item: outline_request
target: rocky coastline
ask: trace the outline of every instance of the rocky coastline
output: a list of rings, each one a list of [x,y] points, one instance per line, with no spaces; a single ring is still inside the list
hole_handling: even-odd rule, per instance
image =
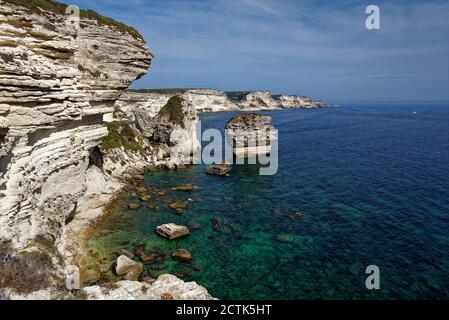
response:
[[[272,96],[267,92],[226,93],[215,90],[204,89],[158,92],[138,92],[126,90],[131,83],[146,74],[153,58],[146,43],[136,30],[91,12],[82,12],[80,28],[75,35],[66,20],[64,5],[49,0],[47,8],[33,7],[16,0],[0,0],[0,219],[0,270],[3,276],[0,280],[0,294],[10,299],[165,299],[212,299],[206,289],[195,283],[187,283],[171,275],[165,275],[150,283],[124,280],[109,288],[95,286],[72,292],[65,289],[65,281],[70,265],[79,268],[82,283],[93,277],[88,267],[90,258],[86,244],[97,226],[108,215],[108,205],[126,188],[140,186],[145,171],[157,168],[177,169],[189,164],[191,154],[201,148],[196,136],[196,126],[199,112],[274,110],[290,108],[304,108],[325,106],[306,97],[286,96]],[[29,277],[17,282],[16,276],[29,273]]]
[[[146,90],[127,90],[117,102],[118,107],[126,109],[129,108],[133,109],[137,107],[147,110],[149,113],[153,113],[166,104],[169,99],[177,95],[183,94],[188,101],[194,106],[198,113],[209,112],[218,112],[239,111],[244,112],[255,111],[293,109],[304,108],[320,108],[329,107],[324,101],[315,101],[310,98],[305,96],[283,95],[273,95],[268,91],[250,91],[228,92],[212,89],[148,89]]]

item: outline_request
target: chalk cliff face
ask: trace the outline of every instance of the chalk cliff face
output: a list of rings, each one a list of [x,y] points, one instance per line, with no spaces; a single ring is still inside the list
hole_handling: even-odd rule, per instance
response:
[[[31,6],[34,4],[12,0],[0,0],[0,240],[5,240],[17,249],[38,250],[41,242],[58,248],[63,261],[55,262],[58,275],[64,277],[63,266],[76,266],[80,268],[82,282],[92,276],[85,271],[89,259],[85,251],[85,241],[95,222],[105,214],[105,207],[129,179],[141,179],[146,168],[163,165],[173,168],[183,165],[186,157],[199,148],[195,130],[198,115],[187,92],[174,99],[161,97],[158,108],[148,108],[147,101],[142,105],[124,105],[117,101],[131,83],[146,73],[153,58],[145,42],[135,30],[109,19],[98,19],[98,15],[88,11],[81,15],[80,28],[75,31],[64,14],[66,6],[52,1],[42,1],[49,6],[45,10]],[[191,298],[210,298],[204,288],[191,283],[185,290]],[[32,297],[45,299],[54,297],[51,289],[35,288]],[[183,282],[174,276],[167,285],[184,286]],[[31,297],[17,295],[14,290],[7,290],[12,297],[23,298]],[[41,270],[47,275],[55,270]],[[50,252],[51,257],[54,261],[58,256]]]
[[[218,90],[208,89],[172,89],[168,90],[163,90],[133,91],[128,91],[122,95],[117,104],[120,108],[125,109],[143,108],[151,115],[155,115],[167,102],[172,96],[183,94],[185,99],[194,106],[198,112],[215,112],[239,110],[239,106],[232,102],[224,92]]]
[[[272,96],[269,91],[235,92],[230,92],[226,93],[218,90],[208,89],[167,89],[169,90],[128,91],[122,95],[117,104],[120,108],[144,108],[151,114],[156,114],[161,107],[167,102],[170,97],[179,94],[184,94],[186,99],[194,106],[198,112],[246,111],[277,110],[295,108],[317,108],[326,106],[325,102],[314,101],[306,96],[290,96],[286,95],[278,96]]]
[[[82,19],[81,26],[76,36],[72,36],[73,28],[66,24],[66,16],[50,11],[31,12],[26,8],[13,5],[10,1],[0,0],[0,143],[0,235],[12,239],[19,244],[41,233],[48,234],[57,239],[67,218],[77,208],[77,201],[86,191],[86,175],[89,165],[89,155],[108,133],[104,119],[111,116],[115,101],[126,87],[137,78],[146,73],[152,58],[144,41],[113,26],[99,25],[96,20]]]

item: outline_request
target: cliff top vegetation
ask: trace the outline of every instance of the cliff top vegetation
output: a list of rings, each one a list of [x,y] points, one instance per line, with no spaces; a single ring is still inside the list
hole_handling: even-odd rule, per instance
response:
[[[42,11],[40,10],[50,11],[57,14],[65,14],[67,5],[56,1],[50,0],[3,0],[3,1],[11,4],[20,6],[24,7],[33,13],[38,13]],[[129,34],[137,39],[144,39],[139,32],[133,28],[115,20],[101,15],[93,10],[86,10],[80,9],[80,19],[86,19],[93,20],[97,21],[99,25],[106,25],[114,27],[120,31]]]

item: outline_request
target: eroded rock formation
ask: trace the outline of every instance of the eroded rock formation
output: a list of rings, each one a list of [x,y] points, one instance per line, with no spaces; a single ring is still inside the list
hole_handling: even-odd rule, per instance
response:
[[[326,103],[319,101],[314,101],[308,97],[302,96],[291,96],[287,95],[277,96],[272,96],[269,91],[235,92],[223,92],[218,90],[208,89],[162,89],[158,90],[150,90],[126,91],[117,103],[121,108],[128,109],[141,108],[147,110],[149,114],[155,114],[161,107],[165,105],[170,98],[176,95],[183,94],[186,100],[195,107],[198,112],[248,111],[271,110],[276,110],[296,108],[314,108],[327,107]]]
[[[36,238],[44,239],[47,246],[59,250],[50,256],[62,277],[65,266],[79,267],[82,281],[92,278],[92,270],[88,270],[89,259],[85,251],[85,243],[97,221],[105,212],[105,207],[129,179],[141,178],[146,168],[166,164],[175,166],[183,164],[183,158],[199,147],[195,132],[197,117],[195,108],[183,94],[170,103],[169,98],[157,109],[122,107],[117,101],[129,85],[147,72],[152,57],[144,40],[135,30],[110,19],[103,18],[93,12],[81,11],[80,29],[75,32],[64,14],[66,6],[52,1],[45,1],[45,10],[31,2],[12,0],[0,0],[0,239],[7,239],[14,250],[40,250]],[[38,297],[54,297],[53,286],[32,294]],[[147,129],[147,124],[153,124],[151,135]],[[57,262],[56,255],[63,259]],[[14,298],[14,290],[9,292]]]
[[[36,10],[14,5],[15,1],[1,0],[0,5],[0,99],[1,155],[0,178],[0,235],[14,240],[20,244],[42,232],[57,239],[69,214],[76,209],[78,199],[85,194],[88,186],[86,182],[89,165],[89,155],[108,133],[104,120],[113,113],[114,103],[126,87],[137,78],[146,73],[152,58],[144,41],[111,25],[102,25],[93,19],[83,19],[75,37],[63,14],[49,10]]]
[[[272,125],[272,117],[253,113],[247,113],[232,118],[226,125],[226,137],[233,149],[234,154],[239,157],[254,157],[260,154],[269,154],[271,151],[271,142],[276,138],[275,129]]]

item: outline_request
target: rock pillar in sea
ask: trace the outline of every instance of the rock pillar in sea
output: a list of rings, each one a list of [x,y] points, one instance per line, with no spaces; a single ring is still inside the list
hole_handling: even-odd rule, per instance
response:
[[[252,113],[246,113],[233,118],[226,124],[226,139],[231,146],[236,157],[241,158],[251,158],[263,154],[270,154],[272,141],[277,139],[275,129],[272,125],[272,118],[264,115]]]

